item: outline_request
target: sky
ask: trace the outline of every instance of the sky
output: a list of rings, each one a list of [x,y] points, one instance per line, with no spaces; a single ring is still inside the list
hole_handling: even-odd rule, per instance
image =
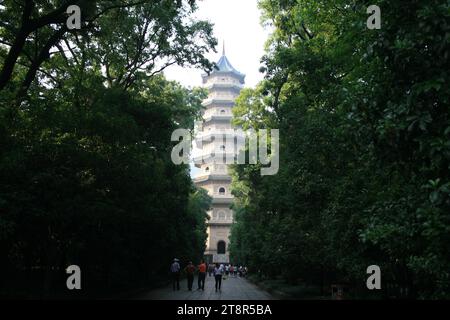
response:
[[[263,75],[258,71],[261,65],[260,60],[264,53],[264,45],[270,33],[270,31],[261,26],[260,19],[260,12],[257,6],[257,0],[202,0],[198,2],[199,9],[195,15],[196,18],[209,21],[214,24],[214,35],[218,40],[217,53],[211,52],[206,57],[212,61],[217,62],[222,54],[223,43],[225,42],[225,49],[227,57],[235,69],[246,75],[245,83],[245,87],[255,87],[258,82],[263,79]],[[166,69],[164,72],[167,79],[178,81],[183,85],[188,87],[201,86],[203,82],[201,76],[204,71],[197,69],[175,66]],[[192,163],[190,166],[191,176],[194,177],[199,171]]]
[[[264,45],[269,35],[269,31],[264,29],[260,23],[260,12],[257,6],[257,0],[202,0],[198,2],[199,9],[195,15],[198,19],[208,20],[214,24],[214,35],[218,40],[217,53],[212,52],[206,57],[215,62],[219,61],[222,51],[222,44],[225,40],[226,55],[231,63],[237,70],[246,75],[246,87],[254,87],[264,76],[259,72],[260,60],[264,53]],[[202,86],[201,79],[202,70],[191,69],[174,66],[165,70],[165,74],[168,79],[177,81],[186,86]]]

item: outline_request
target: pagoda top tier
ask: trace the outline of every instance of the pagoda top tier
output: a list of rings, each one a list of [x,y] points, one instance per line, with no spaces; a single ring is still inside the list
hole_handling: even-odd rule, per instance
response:
[[[203,81],[203,83],[206,83],[207,79],[211,76],[216,75],[231,75],[239,79],[240,83],[244,84],[245,79],[245,75],[236,70],[231,64],[227,57],[226,56],[224,51],[223,54],[219,60],[216,64],[216,66],[213,71],[209,74],[204,74],[202,75]]]

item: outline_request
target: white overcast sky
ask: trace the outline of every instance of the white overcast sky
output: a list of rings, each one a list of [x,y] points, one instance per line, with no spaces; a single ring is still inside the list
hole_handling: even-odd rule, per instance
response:
[[[259,72],[260,60],[264,52],[264,46],[269,34],[269,30],[265,30],[260,23],[260,12],[257,6],[257,0],[202,0],[198,2],[199,9],[195,16],[203,20],[208,20],[214,24],[214,35],[218,40],[217,53],[211,52],[207,57],[216,63],[222,54],[222,44],[225,40],[226,54],[231,63],[237,70],[246,75],[246,87],[254,87],[264,76]],[[170,80],[175,80],[186,86],[201,86],[201,70],[191,69],[174,66],[165,70],[166,77]]]

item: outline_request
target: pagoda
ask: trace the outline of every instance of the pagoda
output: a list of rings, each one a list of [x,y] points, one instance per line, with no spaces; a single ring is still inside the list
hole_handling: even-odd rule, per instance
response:
[[[236,141],[240,138],[236,135],[232,122],[232,111],[236,99],[244,85],[245,75],[236,70],[225,55],[225,45],[223,53],[214,70],[209,74],[202,75],[203,85],[208,91],[208,96],[203,103],[204,108],[201,125],[197,127],[196,143],[198,151],[194,157],[195,166],[200,170],[194,178],[194,184],[207,190],[212,199],[212,206],[208,214],[207,228],[208,236],[205,254],[205,260],[209,263],[229,263],[229,235],[234,216],[231,206],[233,202],[233,197],[230,191],[231,178],[228,172],[228,165],[236,159],[237,153]]]

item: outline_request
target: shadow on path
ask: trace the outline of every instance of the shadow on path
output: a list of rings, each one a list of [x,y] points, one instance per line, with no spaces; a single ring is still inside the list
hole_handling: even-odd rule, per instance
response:
[[[243,278],[235,277],[229,277],[225,280],[222,280],[222,288],[220,292],[215,292],[215,284],[214,277],[207,276],[205,283],[205,291],[197,290],[197,278],[195,276],[193,290],[188,292],[186,279],[180,282],[180,291],[173,291],[171,285],[166,287],[148,292],[133,298],[140,300],[269,300],[276,299],[269,294]]]

